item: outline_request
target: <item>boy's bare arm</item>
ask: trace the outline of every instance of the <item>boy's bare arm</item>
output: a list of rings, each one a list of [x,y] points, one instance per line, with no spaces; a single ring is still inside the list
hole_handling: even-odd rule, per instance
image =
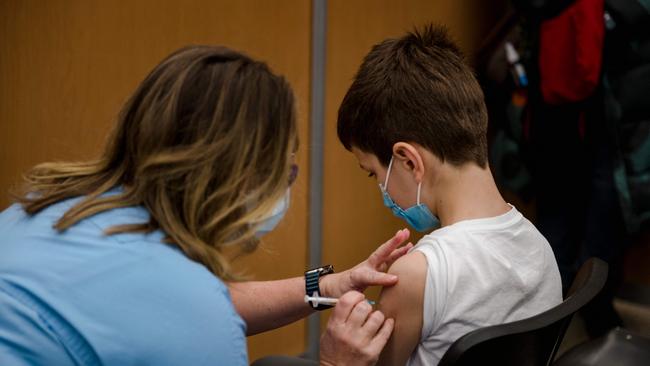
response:
[[[416,251],[408,254],[397,260],[391,267],[388,272],[399,277],[398,283],[392,287],[385,287],[381,293],[379,309],[385,314],[386,318],[393,318],[395,322],[393,333],[379,359],[378,365],[405,365],[420,340],[423,318],[423,310],[424,292],[427,270],[427,262],[425,256],[421,253]]]

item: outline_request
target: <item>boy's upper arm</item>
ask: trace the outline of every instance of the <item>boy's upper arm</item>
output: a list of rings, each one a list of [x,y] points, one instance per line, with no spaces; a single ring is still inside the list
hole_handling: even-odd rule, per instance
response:
[[[404,365],[407,361],[419,342],[423,321],[423,311],[424,293],[427,270],[427,262],[423,253],[415,251],[398,259],[391,267],[388,272],[397,275],[399,279],[397,285],[390,287],[385,287],[382,291],[380,298],[379,310],[383,312],[387,318],[393,318],[395,322],[394,330],[379,359],[378,365]]]

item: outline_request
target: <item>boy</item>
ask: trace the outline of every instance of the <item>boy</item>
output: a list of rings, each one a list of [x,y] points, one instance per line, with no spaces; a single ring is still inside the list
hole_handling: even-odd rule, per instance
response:
[[[339,109],[338,120],[338,136],[344,146],[354,154],[362,168],[379,181],[385,205],[419,231],[433,231],[421,240],[411,252],[395,262],[388,271],[399,276],[398,284],[381,292],[380,307],[386,316],[395,319],[394,332],[380,358],[379,364],[396,365],[435,365],[455,340],[476,328],[523,319],[544,311],[562,302],[560,275],[552,251],[547,241],[528,220],[502,199],[491,174],[487,159],[487,113],[481,89],[471,70],[464,62],[462,54],[443,28],[428,26],[422,30],[410,33],[399,39],[388,39],[375,46],[365,58]]]

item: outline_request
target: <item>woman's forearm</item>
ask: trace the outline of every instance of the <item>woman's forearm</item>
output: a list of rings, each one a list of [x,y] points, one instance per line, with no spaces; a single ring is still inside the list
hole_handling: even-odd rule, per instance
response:
[[[284,326],[305,317],[315,311],[304,300],[305,292],[304,277],[294,278],[271,281],[257,281],[229,283],[229,287],[232,299],[236,309],[247,325],[247,335],[252,335]]]
[[[232,282],[228,284],[233,302],[237,311],[247,324],[247,334],[252,335],[284,326],[305,317],[315,311],[304,301],[305,291],[304,276],[287,279],[271,281]],[[409,231],[405,229],[397,232],[394,237],[390,239],[375,250],[367,259],[351,269],[321,277],[319,281],[320,295],[330,297],[339,297],[351,290],[356,290],[362,292],[369,286],[394,286],[398,280],[396,276],[386,274],[382,272],[382,268],[386,267],[406,253],[413,246],[410,244],[400,247],[409,237]]]

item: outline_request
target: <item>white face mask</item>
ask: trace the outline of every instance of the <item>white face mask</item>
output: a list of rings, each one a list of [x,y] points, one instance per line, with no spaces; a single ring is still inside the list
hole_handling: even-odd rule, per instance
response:
[[[271,215],[262,222],[260,224],[257,229],[256,234],[257,238],[261,237],[274,230],[275,228],[285,215],[289,207],[290,201],[290,188],[288,188],[284,196],[275,206],[272,211]]]

